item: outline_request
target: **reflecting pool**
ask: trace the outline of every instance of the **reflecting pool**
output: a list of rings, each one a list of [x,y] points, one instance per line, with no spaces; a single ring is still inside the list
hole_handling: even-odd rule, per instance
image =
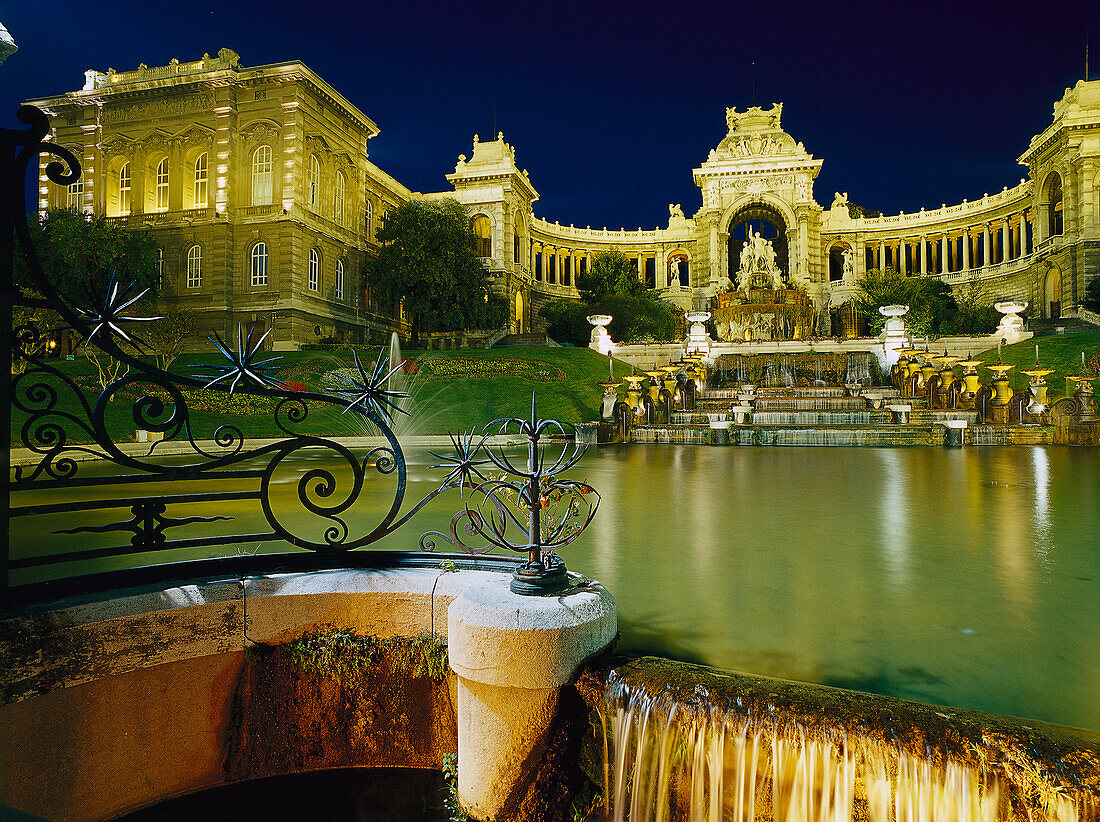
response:
[[[1028,717],[1100,731],[1100,462],[1094,449],[1057,447],[917,448],[724,447],[650,445],[593,448],[568,476],[590,482],[603,495],[599,512],[585,535],[562,552],[570,568],[602,581],[618,600],[622,651],[651,653],[735,670]],[[456,493],[440,498],[376,548],[416,551],[421,532],[445,529],[461,502]],[[25,517],[12,519],[13,544],[33,553],[60,549],[74,538],[48,533]],[[411,451],[406,501],[416,501],[435,487],[442,475],[428,452]],[[392,492],[362,496],[356,510],[375,523],[392,501]],[[227,510],[242,534],[266,529],[259,510]],[[275,507],[298,511],[295,474],[280,479]],[[158,557],[164,562],[226,553],[226,548],[172,550]],[[94,526],[120,519],[117,511],[79,512],[74,522]],[[85,549],[118,542],[119,536],[84,532],[78,538]],[[134,564],[135,558],[119,557],[95,562],[95,570]],[[68,562],[65,574],[92,570],[92,562]],[[129,486],[126,495],[164,494],[161,489]],[[244,550],[283,550],[284,544],[245,545]],[[49,502],[59,502],[78,490],[49,492]],[[332,457],[323,450],[309,469]],[[226,523],[193,526],[200,533]],[[216,513],[196,504],[194,513]]]

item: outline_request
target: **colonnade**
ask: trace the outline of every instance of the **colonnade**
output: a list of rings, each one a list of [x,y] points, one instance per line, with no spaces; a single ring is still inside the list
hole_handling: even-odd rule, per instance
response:
[[[579,248],[558,246],[549,242],[531,239],[529,243],[527,264],[534,280],[569,287],[575,285],[576,276],[587,272],[594,254],[614,248],[610,247],[605,249]],[[666,285],[663,274],[665,256],[662,251],[622,251],[636,266],[638,280],[652,287],[662,288]]]
[[[890,267],[904,274],[938,275],[967,271],[1017,260],[1033,252],[1036,244],[1032,210],[1026,210],[972,226],[937,232],[927,232],[915,237],[856,240],[856,255],[859,259],[858,244],[863,246],[863,258],[866,269]],[[838,244],[852,244],[842,237]]]

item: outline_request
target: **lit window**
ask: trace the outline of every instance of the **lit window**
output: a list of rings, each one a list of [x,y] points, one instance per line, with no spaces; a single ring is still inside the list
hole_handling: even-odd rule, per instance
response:
[[[169,182],[168,159],[164,157],[157,166],[156,175],[155,202],[155,211],[162,212],[168,210],[168,194]]]
[[[201,287],[202,275],[202,250],[200,246],[196,245],[191,247],[187,254],[187,269],[186,282],[187,288],[197,288]]]
[[[346,188],[345,178],[342,172],[338,172],[335,179],[334,202],[334,219],[337,223],[342,225],[344,221],[344,207]]]
[[[131,210],[131,176],[130,163],[125,163],[119,171],[119,205],[118,214],[121,216],[129,215]]]
[[[73,183],[69,184],[68,189],[68,208],[78,210],[82,207],[83,193],[83,178]]]
[[[207,154],[203,153],[196,160],[194,170],[194,208],[205,208],[208,204],[208,175]]]
[[[312,291],[319,291],[320,285],[320,260],[319,255],[316,249],[311,249],[309,253],[308,274],[308,288]]]
[[[484,258],[488,258],[492,256],[491,249],[491,241],[492,227],[489,218],[483,215],[477,215],[471,222],[470,227],[477,240],[477,256]]]
[[[337,259],[335,269],[335,281],[334,286],[335,298],[338,300],[344,300],[344,264],[342,259]]]
[[[365,239],[372,239],[372,227],[373,207],[372,202],[368,199],[365,203]]]
[[[319,200],[320,176],[321,176],[320,163],[315,154],[311,155],[309,163],[308,200],[308,207],[316,212]]]
[[[266,244],[261,242],[256,244],[253,248],[251,255],[251,286],[266,286],[268,281],[267,273],[268,269],[268,252]]]
[[[265,145],[257,148],[253,154],[252,167],[252,204],[258,206],[271,204],[273,200],[273,169],[272,150],[270,146]]]

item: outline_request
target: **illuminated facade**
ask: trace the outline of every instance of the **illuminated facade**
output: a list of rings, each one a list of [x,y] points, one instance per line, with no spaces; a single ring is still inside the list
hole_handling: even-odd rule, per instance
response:
[[[597,251],[617,249],[635,261],[640,278],[682,309],[705,307],[716,293],[736,287],[749,240],[764,246],[784,280],[806,290],[815,305],[819,333],[856,332],[844,310],[865,270],[890,266],[910,274],[935,274],[955,286],[977,282],[989,298],[1026,299],[1046,318],[1076,311],[1087,282],[1100,274],[1100,81],[1080,82],[1055,105],[1053,121],[1019,157],[1029,174],[1017,185],[977,200],[909,214],[853,218],[845,194],[836,193],[827,209],[815,200],[814,183],[823,163],[781,128],[782,106],[726,111],[726,134],[693,173],[702,203],[689,217],[680,204],[670,204],[667,225],[650,230],[576,228],[534,216],[538,194],[502,133],[490,142],[474,138],[471,156],[460,155],[447,191],[415,195],[368,160],[368,141],[379,133],[375,123],[298,61],[245,69],[234,52],[224,49],[214,58],[122,73],[88,71],[83,90],[32,102],[53,114],[57,140],[83,158],[86,177],[68,190],[41,180],[40,207],[72,206],[152,230],[163,251],[163,294],[208,317],[210,326],[232,332],[237,323],[274,331],[275,347],[291,347],[329,335],[352,341],[376,341],[397,323],[363,296],[358,272],[385,211],[410,197],[455,197],[465,205],[495,287],[510,300],[512,332],[538,328],[537,306],[554,297],[576,297],[575,280]]]

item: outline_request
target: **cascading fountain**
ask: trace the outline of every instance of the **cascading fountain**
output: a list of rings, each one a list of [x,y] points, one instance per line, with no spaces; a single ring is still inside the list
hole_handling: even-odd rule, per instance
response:
[[[587,697],[601,718],[605,817],[613,822],[858,822],[1092,822],[1100,817],[1100,739],[1070,729],[832,689],[723,672],[644,657],[598,672],[602,688]]]

